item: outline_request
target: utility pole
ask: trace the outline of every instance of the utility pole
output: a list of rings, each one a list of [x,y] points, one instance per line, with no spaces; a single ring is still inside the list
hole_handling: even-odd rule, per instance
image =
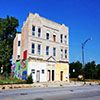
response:
[[[90,38],[86,40],[82,43],[82,66],[83,64],[82,68],[84,68],[85,67],[84,62],[84,48],[86,43],[90,40],[92,40],[92,38]],[[84,77],[84,85],[85,83],[85,73],[83,73]]]

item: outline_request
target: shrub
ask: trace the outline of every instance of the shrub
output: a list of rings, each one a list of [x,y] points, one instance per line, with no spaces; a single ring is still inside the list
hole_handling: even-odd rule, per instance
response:
[[[8,73],[6,71],[5,73],[4,71],[3,76],[7,78],[8,77]]]
[[[28,84],[32,84],[33,82],[32,74],[30,74],[27,79],[26,82]]]
[[[1,76],[0,77],[0,85],[9,84],[23,84],[27,82],[24,80],[22,80],[11,77],[5,78],[7,77]]]

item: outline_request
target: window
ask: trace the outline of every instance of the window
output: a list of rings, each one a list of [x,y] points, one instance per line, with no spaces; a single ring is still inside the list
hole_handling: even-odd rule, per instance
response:
[[[35,51],[35,45],[36,44],[32,43],[32,52],[34,55]]]
[[[60,41],[62,44],[63,40],[63,34],[61,34],[60,37]]]
[[[61,49],[61,58],[63,58],[63,49]]]
[[[35,26],[32,26],[32,35],[35,36]]]
[[[56,42],[56,35],[53,35],[53,41]]]
[[[31,71],[34,75],[35,73],[35,69],[31,69]]]
[[[44,74],[44,70],[42,70],[42,74]]]
[[[53,56],[56,56],[56,48],[53,48]]]
[[[38,44],[38,54],[40,55],[41,46],[42,45]]]
[[[65,44],[67,44],[67,36],[65,34]]]
[[[17,55],[17,58],[20,59],[20,55]]]
[[[46,46],[46,54],[48,57],[49,53],[49,46]]]
[[[46,33],[46,39],[49,40],[49,33]]]
[[[20,46],[20,41],[18,41],[18,46]]]
[[[65,51],[65,58],[67,58],[67,48]]]
[[[38,28],[38,37],[42,36],[41,35],[41,28]]]

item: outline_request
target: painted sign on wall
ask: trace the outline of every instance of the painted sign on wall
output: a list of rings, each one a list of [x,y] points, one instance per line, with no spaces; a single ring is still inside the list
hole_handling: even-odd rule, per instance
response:
[[[26,80],[27,78],[27,69],[28,63],[28,59],[24,60],[21,60],[17,62],[12,65],[12,76],[16,77],[14,78],[22,79]]]

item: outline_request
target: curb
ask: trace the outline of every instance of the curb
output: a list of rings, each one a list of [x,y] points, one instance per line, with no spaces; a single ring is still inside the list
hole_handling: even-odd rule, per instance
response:
[[[40,88],[53,87],[57,87],[70,86],[80,86],[93,85],[100,85],[100,83],[96,82],[86,82],[84,85],[84,82],[80,82],[72,81],[70,83],[66,82],[54,82],[40,83],[26,84],[19,84],[5,85],[0,85],[0,90],[4,90],[13,89],[28,88]]]

